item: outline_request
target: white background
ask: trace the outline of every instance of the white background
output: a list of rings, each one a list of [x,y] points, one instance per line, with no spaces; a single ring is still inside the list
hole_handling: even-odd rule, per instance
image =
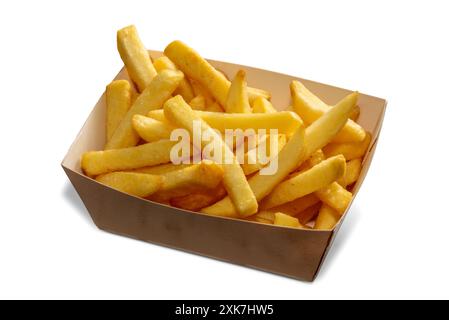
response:
[[[0,166],[0,298],[228,298],[237,299],[382,298],[448,298],[449,277],[448,236],[449,222],[448,197],[448,134],[449,120],[448,89],[449,60],[448,37],[449,23],[447,1],[290,1],[157,1],[129,1],[2,1],[0,5]],[[383,130],[371,169],[318,279],[310,284],[116,236],[97,230],[60,166],[60,161],[104,88],[122,66],[115,44],[116,30],[131,23],[136,24],[146,47],[161,50],[172,40],[181,39],[207,57],[265,68],[347,88],[386,98],[389,102]]]

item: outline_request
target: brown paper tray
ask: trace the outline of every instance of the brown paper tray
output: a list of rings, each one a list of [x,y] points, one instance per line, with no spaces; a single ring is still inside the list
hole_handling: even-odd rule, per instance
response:
[[[171,207],[125,194],[105,186],[83,175],[80,165],[81,155],[86,151],[101,150],[105,143],[105,121],[106,107],[104,93],[91,113],[63,160],[62,166],[86,207],[98,228],[113,233],[190,252],[229,262],[308,281],[314,280],[349,209],[336,227],[331,231],[304,230],[280,227],[252,222],[205,215]],[[334,104],[351,91],[279,73],[223,62],[209,60],[213,65],[226,74],[232,76],[241,68],[246,69],[249,85],[269,90],[273,95],[272,100],[275,106],[285,109],[290,103],[289,85],[292,80],[299,79],[309,88],[327,103]],[[386,100],[360,93],[359,100],[361,114],[358,121],[373,137],[370,149],[364,159],[362,173],[353,190],[355,199],[369,168],[375,150],[386,107]],[[128,79],[126,71],[122,69],[115,79]],[[159,57],[162,53],[155,51],[150,51],[153,58]]]

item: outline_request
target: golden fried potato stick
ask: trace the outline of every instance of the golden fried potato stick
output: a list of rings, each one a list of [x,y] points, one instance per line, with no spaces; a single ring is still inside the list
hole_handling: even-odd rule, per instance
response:
[[[154,166],[150,166],[134,169],[131,172],[144,173],[156,175],[161,175],[175,171],[187,168],[193,165],[191,164],[181,164],[165,163],[167,164],[163,164]]]
[[[206,190],[192,193],[184,196],[176,197],[170,199],[170,205],[186,210],[197,211],[214,203],[226,196],[227,192],[221,183],[219,186],[212,190]]]
[[[185,101],[189,102],[194,98],[194,94],[193,89],[187,78],[185,78],[180,81],[178,88],[174,91],[174,95],[180,94],[185,100]],[[155,68],[158,73],[162,72],[164,70],[178,70],[176,66],[168,57],[163,56],[154,60],[153,64]]]
[[[332,230],[339,221],[340,217],[340,216],[335,210],[328,206],[324,204],[323,204],[320,210],[317,218],[315,222],[314,229],[319,230]]]
[[[251,113],[251,107],[249,103],[248,95],[247,91],[246,74],[244,70],[239,70],[234,78],[228,91],[228,95],[226,100],[225,109],[226,113]]]
[[[327,145],[346,123],[350,113],[357,100],[357,93],[355,92],[342,99],[337,105],[330,109],[321,117],[306,129],[304,135],[302,126],[292,137],[279,154],[278,159],[278,172],[272,176],[263,176],[256,174],[248,180],[251,187],[258,201],[262,200],[265,196],[271,192],[275,186],[281,182],[290,173],[296,169],[316,151]],[[233,207],[229,197],[225,198],[209,207],[203,209],[202,212],[212,215],[231,217],[237,217],[236,211]]]
[[[253,105],[252,113],[273,113],[277,112],[277,111],[273,106],[270,101],[263,97],[258,97],[254,100]]]
[[[189,103],[192,109],[197,110],[204,111],[206,108],[206,101],[205,97],[200,94],[200,95],[195,96]]]
[[[172,148],[177,142],[168,140],[161,140],[159,141],[122,149],[114,149],[102,151],[92,151],[84,153],[81,160],[81,166],[82,168],[88,176],[94,176],[105,173],[116,171],[134,169],[166,163],[170,161],[170,152]]]
[[[122,29],[117,32],[117,48],[124,63],[130,77],[136,84],[140,92],[143,92],[145,88],[149,85],[157,73],[152,63],[148,52],[140,39],[135,26],[131,25]]]
[[[106,88],[106,104],[107,108],[106,117],[106,140],[109,141],[122,120],[125,116],[131,106],[132,98],[133,93],[131,85],[127,80],[117,80],[110,83]]]
[[[223,106],[225,107],[229,89],[231,85],[230,81],[220,72],[211,65],[194,50],[180,41],[174,41],[165,48],[164,53],[167,57],[177,65],[179,69],[185,73],[188,77],[197,81],[208,90],[217,101]],[[248,94],[250,103],[258,96],[262,96],[268,99],[272,98],[268,92],[258,89],[248,88]]]
[[[315,205],[320,203],[320,199],[313,193],[300,198],[298,198],[292,201],[270,209],[270,211],[279,212],[284,212],[282,213],[288,214],[292,216],[295,216]]]
[[[323,151],[320,149],[319,149],[313,153],[312,154],[297,170],[299,172],[291,173],[293,174],[289,177],[292,177],[298,174],[302,171],[303,171],[307,170],[326,159],[325,158]]]
[[[273,224],[278,226],[282,226],[298,228],[304,228],[304,226],[302,226],[298,219],[285,214],[280,212],[278,212],[274,214],[274,220]]]
[[[356,105],[350,115],[350,119],[355,122],[357,121],[360,115],[361,110],[359,105]]]
[[[319,190],[315,192],[315,195],[325,204],[331,207],[335,210],[340,214],[343,214],[349,205],[352,199],[352,193],[348,191],[336,182],[334,182],[324,188]],[[344,175],[341,176],[344,177]]]
[[[132,195],[140,197],[147,197],[156,192],[162,187],[163,183],[163,178],[159,176],[147,174],[140,173],[126,172],[113,172],[105,174],[97,176],[96,180],[110,187],[126,193]]]
[[[266,209],[272,208],[312,193],[327,186],[344,175],[346,163],[343,156],[339,155],[325,160],[308,170],[303,172],[296,176],[281,183],[266,197],[261,205],[261,208]]]
[[[307,208],[301,212],[294,216],[299,220],[301,224],[305,225],[314,220],[318,213],[323,203],[319,202],[314,205]]]
[[[319,149],[321,149],[329,143],[340,131],[344,127],[351,112],[357,101],[358,93],[354,92],[344,98],[333,107],[329,109],[317,120],[307,127],[305,141],[306,139],[306,149],[307,147],[306,155],[310,156],[314,152]]]
[[[202,135],[205,133],[213,139],[213,143],[216,143],[222,151],[222,160],[229,159],[232,163],[226,163],[222,164],[224,171],[223,183],[239,215],[245,217],[253,214],[257,212],[258,204],[256,199],[247,181],[242,169],[238,163],[233,153],[218,134],[203,120],[199,117],[183,99],[181,96],[177,96],[167,101],[164,106],[164,114],[168,120],[177,126],[187,129],[193,136],[193,127],[195,121],[201,125],[201,131]],[[211,142],[201,141],[203,147]]]
[[[370,145],[371,141],[371,134],[367,133],[365,138],[362,142],[356,143],[332,143],[323,148],[323,151],[326,157],[330,157],[338,154],[342,154],[348,161],[359,158],[363,158]]]
[[[162,107],[163,103],[169,98],[180,82],[183,78],[182,71],[164,70],[156,76],[150,84],[135,101],[115,131],[112,137],[106,144],[105,149],[116,149],[134,146],[138,143],[139,137],[132,127],[132,119],[135,114],[145,115],[150,111]]]
[[[287,111],[283,111],[275,113],[263,113],[233,114],[216,112],[200,111],[194,111],[196,115],[201,118],[213,128],[223,132],[227,129],[242,129],[240,130],[253,129],[255,130],[264,129],[268,130],[273,129],[277,129],[279,134],[291,134],[295,132],[298,127],[302,125],[302,122],[299,116],[293,112]],[[166,121],[162,110],[153,110],[147,114],[147,116],[163,122]]]
[[[359,158],[351,160],[346,163],[346,171],[344,177],[343,177],[337,181],[342,187],[346,188],[346,187],[351,185],[357,181],[360,175],[360,174],[362,167],[362,160]]]
[[[248,180],[250,186],[257,200],[259,201],[269,194],[274,187],[278,184],[292,171],[297,167],[299,162],[304,158],[305,147],[304,146],[304,129],[302,125],[297,130],[277,156],[272,161],[278,161],[278,169],[276,173],[272,175],[261,175],[257,173]],[[237,217],[237,213],[230,198],[226,196],[224,199],[202,210],[202,212],[212,215],[232,217]]]
[[[169,139],[172,131],[176,128],[175,127],[160,121],[156,120],[155,119],[137,114],[134,115],[132,120],[133,128],[142,139],[148,142],[152,142],[157,141],[163,139]]]
[[[327,105],[312,93],[299,81],[292,81],[290,86],[294,109],[307,124],[311,124],[318,119],[331,107]],[[360,125],[349,119],[343,128],[332,141],[339,142],[361,142],[365,137],[365,130]]]

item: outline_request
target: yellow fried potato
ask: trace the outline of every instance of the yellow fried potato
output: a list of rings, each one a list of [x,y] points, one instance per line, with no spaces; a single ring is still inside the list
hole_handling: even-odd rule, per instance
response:
[[[132,120],[133,128],[142,139],[148,142],[152,142],[157,141],[163,139],[169,139],[172,131],[176,128],[168,124],[142,115],[136,114]]]
[[[222,73],[217,70],[194,50],[180,41],[174,41],[167,46],[164,51],[165,55],[178,66],[179,69],[185,73],[188,77],[197,81],[209,91],[212,95],[222,106],[226,106],[226,101],[231,83]],[[270,100],[270,95],[265,91],[258,89],[248,88],[248,94],[250,103],[258,96],[262,96]]]
[[[323,161],[325,158],[323,151],[320,149],[319,149],[313,153],[312,154],[298,169],[297,172],[294,173],[290,176],[292,177],[298,174],[299,174],[299,172],[307,170],[311,168],[317,164]]]
[[[300,223],[298,219],[285,214],[280,212],[278,212],[274,214],[274,220],[273,224],[275,225],[282,226],[298,228],[304,228]]]
[[[346,163],[346,171],[344,177],[343,177],[337,181],[342,187],[346,188],[346,187],[351,185],[357,181],[360,175],[360,174],[362,167],[362,160],[359,158],[351,160]]]
[[[194,192],[184,196],[175,197],[170,199],[170,203],[172,206],[187,210],[197,211],[212,204],[226,196],[226,190],[221,184],[213,190],[207,190],[196,192]]]
[[[188,130],[191,136],[193,135],[193,128],[195,120],[201,125],[200,129],[202,134],[206,133],[220,149],[222,152],[222,160],[224,172],[223,183],[239,214],[244,217],[254,214],[258,208],[258,203],[247,181],[243,171],[232,152],[222,139],[206,122],[202,120],[180,96],[176,96],[165,103],[164,108],[164,113],[167,119],[175,125]],[[203,147],[211,142],[201,141]],[[225,163],[224,159],[229,159],[232,163]]]
[[[174,91],[174,95],[180,94],[185,100],[185,101],[189,102],[194,98],[194,94],[193,89],[187,78],[185,78],[180,81],[178,88]],[[158,73],[162,72],[164,70],[177,70],[177,69],[176,65],[167,57],[163,56],[154,60],[153,64],[155,68]]]
[[[258,172],[248,180],[250,186],[257,200],[259,201],[267,195],[292,171],[297,167],[299,162],[304,158],[305,147],[304,146],[304,129],[301,125],[280,152],[276,158],[271,161],[278,161],[278,169],[274,175],[262,175]],[[230,198],[226,196],[224,199],[202,210],[205,214],[232,217],[236,217],[237,213]]]
[[[298,81],[293,81],[290,86],[291,90],[294,109],[306,123],[310,125],[318,119],[331,108],[310,92],[303,84]],[[350,119],[349,119],[345,125],[337,135],[335,136],[334,141],[339,142],[361,142],[365,137],[365,132],[362,127]],[[354,102],[353,109],[355,106]]]
[[[350,115],[350,119],[355,122],[357,121],[360,115],[361,110],[359,105],[356,105],[353,109],[353,110]]]
[[[239,70],[236,75],[230,86],[225,106],[225,111],[229,113],[251,113],[251,107],[249,103],[248,95],[247,91],[246,74],[243,70]]]
[[[122,29],[117,32],[117,47],[121,57],[131,78],[136,84],[140,92],[143,92],[145,88],[149,85],[157,73],[152,63],[149,55],[139,37],[135,26],[131,25]]]
[[[190,82],[192,86],[193,90],[195,96],[202,96],[204,97],[206,106],[209,106],[215,103],[215,99],[210,92],[197,81],[193,79],[191,79]]]
[[[260,170],[268,164],[266,163],[262,163],[261,158],[260,160],[258,149],[251,149],[245,154],[244,161],[241,166],[246,176],[250,175]],[[287,142],[286,135],[282,134],[277,135],[278,144],[278,148],[276,150],[275,154],[271,154],[271,140],[269,135],[265,135],[264,139],[266,142],[266,155],[268,160],[270,160],[276,156],[280,152]],[[260,140],[258,143],[260,144]]]
[[[243,130],[252,129],[256,130],[263,129],[269,130],[272,129],[277,129],[279,134],[291,134],[295,132],[298,127],[302,125],[302,122],[299,116],[293,112],[285,111],[274,113],[261,113],[235,114],[201,111],[194,111],[196,115],[201,118],[213,128],[223,132],[227,129],[239,129]],[[163,114],[163,110],[155,110],[148,113],[147,116],[160,121],[166,121]]]
[[[165,163],[167,164],[163,164],[154,166],[149,166],[136,169],[132,170],[132,172],[143,173],[151,174],[156,175],[161,175],[175,171],[187,168],[193,165],[191,164],[181,164]]]
[[[315,205],[320,203],[320,199],[313,193],[312,193],[302,197],[298,198],[292,201],[270,209],[270,211],[281,212],[291,215],[291,216],[295,216],[309,208]]]
[[[319,202],[307,208],[301,212],[294,216],[299,220],[301,224],[305,225],[314,220],[318,213],[322,205],[321,202]]]
[[[118,126],[122,120],[125,116],[131,106],[132,96],[132,88],[130,84],[127,80],[117,80],[112,82],[107,86],[106,91],[106,103],[107,107],[106,118],[106,140],[109,141]]]
[[[265,99],[269,101],[269,99],[270,101],[272,96],[270,92],[266,90],[258,88],[250,87],[247,88],[248,92],[248,95],[251,106],[257,98],[260,97]]]
[[[215,101],[211,104],[206,104],[205,111],[212,112],[224,112],[224,110],[220,105],[218,102]]]
[[[114,149],[102,151],[93,151],[84,153],[81,162],[81,166],[87,175],[94,176],[105,173],[116,171],[134,169],[166,163],[170,161],[170,152],[172,147],[178,142],[175,141],[161,140],[159,141],[122,149]]]
[[[350,113],[357,101],[358,93],[354,92],[345,97],[333,107],[329,109],[317,120],[307,127],[305,139],[307,150],[306,155],[310,156],[313,152],[326,146],[340,131],[341,128],[345,126],[349,117]]]
[[[97,176],[96,180],[108,186],[123,192],[136,196],[141,197],[145,197],[149,196],[159,190],[162,186],[163,182],[163,178],[158,176],[148,174],[128,172],[113,172]]]
[[[192,109],[204,111],[206,108],[206,101],[205,97],[201,95],[198,95],[194,97],[189,103]]]
[[[289,202],[321,189],[330,184],[344,175],[346,162],[343,156],[338,156],[327,159],[308,170],[303,172],[296,176],[281,183],[266,197],[261,205],[261,208],[268,209]]]
[[[277,112],[277,111],[273,106],[270,101],[263,97],[258,97],[254,100],[253,105],[252,113],[273,113]]]
[[[340,216],[335,210],[328,206],[324,204],[323,204],[320,210],[317,218],[315,222],[314,229],[319,230],[332,230],[339,221],[340,217]]]
[[[145,115],[150,111],[156,109],[161,108],[163,104],[171,95],[176,88],[183,77],[182,71],[165,70],[157,75],[147,88],[142,93],[136,100],[123,119],[111,138],[106,144],[105,149],[116,149],[134,146],[138,143],[139,137],[132,127],[132,119],[135,114]]]
[[[322,202],[336,210],[339,214],[343,214],[349,205],[352,199],[352,193],[348,191],[336,182],[334,182],[322,189],[318,190],[315,194]]]
[[[332,143],[323,148],[323,153],[324,151],[326,157],[330,157],[335,155],[342,154],[348,161],[359,158],[363,158],[363,157],[368,149],[371,142],[371,134],[367,133],[365,138],[362,142],[356,143]]]

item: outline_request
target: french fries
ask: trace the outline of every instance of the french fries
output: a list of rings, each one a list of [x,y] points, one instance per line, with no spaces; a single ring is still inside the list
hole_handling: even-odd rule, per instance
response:
[[[368,133],[363,141],[358,143],[334,143],[330,144],[323,148],[323,151],[326,157],[330,157],[335,155],[342,154],[348,161],[351,160],[363,157],[367,151],[370,145],[371,139],[371,135]]]
[[[159,176],[147,174],[140,173],[126,172],[112,172],[96,177],[96,180],[108,186],[123,192],[139,197],[147,197],[160,190],[163,184],[163,178]]]
[[[182,209],[200,212],[210,215],[233,218],[273,225],[304,229],[332,230],[347,210],[352,200],[351,186],[357,182],[362,171],[362,160],[370,148],[372,136],[356,122],[363,110],[358,104],[358,92],[350,93],[333,106],[329,106],[297,80],[291,82],[290,89],[293,106],[280,112],[270,103],[271,94],[264,90],[248,86],[245,70],[238,70],[231,82],[225,73],[217,69],[191,48],[179,41],[172,42],[164,49],[164,54],[153,61],[139,38],[134,25],[117,31],[117,47],[132,82],[125,80],[115,80],[106,87],[106,144],[103,150],[85,152],[81,158],[81,168],[86,175],[105,185],[125,193]]]
[[[106,123],[106,140],[109,141],[118,126],[122,120],[125,116],[131,106],[132,96],[132,88],[130,84],[127,80],[117,80],[112,82],[107,86],[106,91],[106,104],[107,108]]]
[[[150,57],[139,37],[135,26],[131,25],[122,29],[117,32],[117,47],[121,57],[131,78],[136,84],[140,92],[143,92],[150,84],[157,73],[153,65]]]
[[[303,84],[298,81],[293,81],[291,85],[291,91],[294,109],[307,124],[311,124],[322,116],[330,107],[328,106],[317,97],[310,92]],[[353,121],[349,119],[341,131],[336,136],[334,139],[335,142],[359,142],[364,140],[366,134],[363,128]],[[351,110],[351,114],[354,110]]]
[[[84,153],[81,162],[81,167],[88,176],[94,176],[109,172],[133,169],[161,164],[170,162],[170,154],[172,147],[178,142],[167,140],[159,140],[159,141],[138,146],[121,149],[116,149],[101,151],[93,151]]]
[[[194,98],[194,94],[192,86],[186,78],[183,78],[180,82],[178,88],[174,91],[174,95],[180,94],[185,100],[189,102]],[[158,73],[162,72],[164,70],[177,70],[176,65],[168,58],[164,56],[163,56],[154,60],[153,64],[155,68]]]
[[[340,178],[344,174],[346,162],[343,156],[336,156],[323,161],[310,169],[300,174],[281,183],[273,190],[269,196],[265,198],[262,204],[262,208],[267,209],[292,201],[321,189]]]
[[[110,139],[106,144],[105,149],[117,149],[135,146],[139,140],[138,134],[133,130],[132,123],[133,116],[137,114],[141,115],[145,115],[150,111],[162,107],[163,103],[168,99],[184,77],[181,71],[165,70],[157,75],[149,85],[136,100],[121,122]]]
[[[223,164],[224,173],[223,180],[224,185],[237,211],[240,215],[245,217],[254,214],[258,208],[258,203],[247,181],[243,171],[232,152],[222,139],[206,122],[202,120],[180,96],[176,96],[165,103],[164,108],[164,114],[167,119],[176,125],[186,129],[193,135],[194,120],[200,124],[202,133],[206,133],[218,144],[218,148],[222,150],[223,159],[231,159],[231,163],[227,164]]]
[[[180,41],[174,41],[165,48],[164,53],[167,57],[177,65],[179,69],[185,73],[189,77],[197,81],[208,90],[217,101],[223,106],[225,107],[229,89],[231,85],[230,81],[220,72],[217,70],[198,54],[197,52]],[[270,94],[264,91],[248,88],[248,94],[250,102],[254,100],[257,96],[262,96],[270,100]]]
[[[225,106],[225,111],[229,113],[251,113],[251,108],[248,97],[246,79],[246,74],[243,70],[239,70],[236,75],[230,86]]]
[[[285,214],[280,212],[278,212],[274,214],[274,220],[273,224],[275,225],[282,226],[298,228],[304,228],[300,223],[298,219]]]
[[[279,134],[291,134],[295,132],[298,127],[302,125],[302,121],[295,113],[288,111],[284,111],[273,113],[261,113],[235,114],[201,111],[195,111],[195,114],[205,121],[213,128],[223,132],[227,129],[239,129],[243,130],[252,129],[256,130],[263,129],[269,130],[272,129],[277,129]],[[166,121],[162,110],[155,110],[148,113],[147,116],[160,121]]]

